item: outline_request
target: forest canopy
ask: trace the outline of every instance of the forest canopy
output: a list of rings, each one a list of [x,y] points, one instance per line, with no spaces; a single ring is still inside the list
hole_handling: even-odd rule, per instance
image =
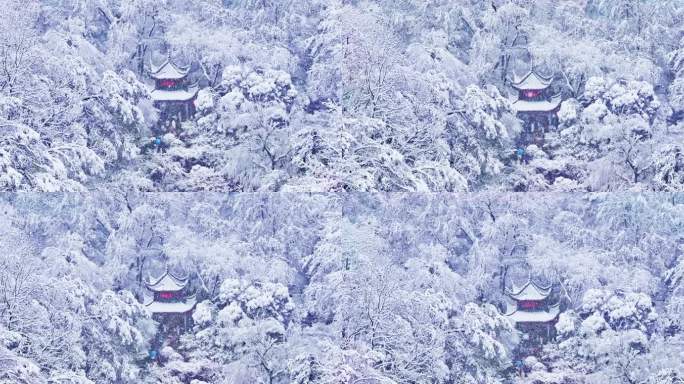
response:
[[[678,384],[682,378],[684,279],[684,195],[600,194],[589,195],[529,194],[428,195],[424,194],[130,194],[118,190],[86,194],[2,195],[0,238],[4,251],[0,259],[0,383],[318,383],[517,383],[538,384],[621,383]],[[545,343],[534,359],[525,359],[525,376],[512,366],[521,335],[503,313],[504,290],[529,280],[553,287],[553,299],[561,303],[562,313],[554,326],[555,340]],[[179,338],[166,340],[159,350],[162,365],[149,360],[148,350],[163,324],[153,320],[145,304],[147,276],[159,276],[165,269],[186,277],[197,299],[192,326]]]
[[[681,191],[684,184],[684,4],[677,0],[465,0],[457,1],[331,0],[241,1],[105,0],[44,0],[37,2],[6,0],[0,30],[0,189],[7,191],[86,191],[103,184],[138,191],[458,192],[488,190],[527,191]],[[555,122],[539,142],[526,140],[511,81],[533,69],[553,78],[550,91],[562,98]],[[189,70],[189,79],[198,85],[191,118],[170,124],[163,108],[155,104],[153,69],[168,58]]]
[[[684,0],[3,0],[0,16],[0,384],[684,384]]]

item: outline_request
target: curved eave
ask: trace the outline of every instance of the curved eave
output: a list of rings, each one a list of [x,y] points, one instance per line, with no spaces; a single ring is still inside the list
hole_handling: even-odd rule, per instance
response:
[[[153,281],[149,281],[145,283],[146,287],[150,290],[156,292],[176,292],[180,291],[186,287],[188,280],[187,278],[181,278],[174,275],[167,270],[167,271],[158,278]],[[165,279],[170,279],[172,284],[173,285],[164,285]]]
[[[550,292],[552,287],[551,285],[544,287],[539,285],[535,283],[531,280],[527,280],[529,281],[517,289],[511,290],[507,290],[507,294],[515,295],[519,294],[524,291],[527,287],[531,285],[539,291],[548,292]]]
[[[506,293],[509,297],[515,300],[544,300],[550,295],[551,291],[551,286],[541,287],[530,280],[521,287],[511,290],[507,290]],[[530,291],[531,289],[538,294],[535,296],[530,296]]]
[[[182,291],[185,287],[185,284],[181,287],[170,288],[166,287],[159,287],[149,286],[148,284],[147,289],[153,292],[178,292]]]
[[[547,323],[555,321],[558,317],[560,313],[560,303],[550,307],[548,311],[524,311],[516,310],[512,312],[504,314],[509,318],[517,324],[523,324],[528,323],[532,324]]]
[[[519,99],[514,101],[512,105],[513,110],[517,113],[547,113],[556,112],[559,110],[562,100],[560,96],[556,96],[549,101],[528,101]]]
[[[197,303],[196,296],[195,295],[187,297],[183,302],[162,302],[152,301],[144,305],[148,310],[154,314],[185,314],[191,312],[195,307]]]
[[[512,88],[513,88],[519,91],[543,91],[548,88],[551,84],[552,83],[546,83],[544,84],[531,86],[527,86],[523,84],[511,84]]]
[[[199,88],[196,86],[188,88],[190,89],[186,90],[163,90],[155,89],[150,92],[151,97],[153,101],[158,102],[171,102],[175,101],[184,102],[190,101],[196,98]]]
[[[549,87],[553,80],[553,76],[544,76],[538,73],[531,69],[525,76],[518,78],[516,75],[511,83],[512,87],[518,90],[524,91],[535,90],[543,90]],[[529,78],[534,77],[534,80]]]
[[[155,80],[180,80],[186,77],[187,75],[186,73],[185,75],[173,76],[162,76],[150,75],[151,78]]]
[[[178,67],[168,60],[160,66],[155,69],[151,69],[150,73],[150,77],[156,80],[178,80],[186,77],[189,72],[189,67],[182,68]]]

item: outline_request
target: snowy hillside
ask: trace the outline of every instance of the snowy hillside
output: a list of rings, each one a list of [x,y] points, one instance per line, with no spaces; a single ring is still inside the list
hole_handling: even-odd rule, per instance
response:
[[[0,2],[0,384],[684,384],[684,0],[4,0]]]
[[[115,192],[82,195],[13,195],[3,197],[0,206],[0,356],[0,383],[166,383],[170,384],[277,383],[516,383],[539,384],[622,383],[677,384],[683,379],[684,231],[684,195],[597,195],[420,195],[156,194],[134,195]],[[175,303],[162,310],[148,304],[150,289],[167,292],[183,288],[197,299],[180,336],[171,321],[153,321],[160,311],[179,312]],[[530,302],[548,297],[554,310],[518,309],[515,316],[507,316],[506,299],[512,297]],[[529,330],[521,334],[514,326],[516,321],[534,321],[541,316],[551,320],[551,340]],[[524,282],[533,281],[537,290],[524,290]]]
[[[86,191],[103,184],[143,191],[465,191],[493,190],[528,191],[682,191],[684,183],[684,3],[677,0],[487,0],[432,1],[248,0],[72,0],[6,1],[0,26],[0,189],[7,191]],[[523,102],[514,103],[517,96],[512,81],[532,69],[550,77],[549,93],[557,94],[562,103],[553,113],[553,124],[531,140],[519,113],[531,107]],[[154,73],[166,58],[176,63],[196,87],[170,91],[154,86],[177,87],[176,83]],[[180,121],[161,104],[187,99],[189,115]]]

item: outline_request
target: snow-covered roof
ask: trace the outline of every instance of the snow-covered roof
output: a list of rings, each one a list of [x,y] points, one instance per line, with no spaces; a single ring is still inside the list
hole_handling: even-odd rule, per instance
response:
[[[542,323],[549,322],[555,320],[558,316],[560,312],[560,308],[559,304],[548,308],[550,309],[546,311],[534,311],[514,310],[506,314],[513,322],[518,323]]]
[[[553,78],[552,76],[546,77],[539,74],[533,70],[531,70],[525,75],[521,77],[514,75],[514,79],[512,81],[512,87],[519,90],[541,90],[545,89],[551,85]]]
[[[194,309],[197,301],[195,296],[191,296],[180,302],[165,302],[153,301],[146,304],[146,306],[150,312],[155,313],[186,313]]]
[[[160,66],[158,68],[151,64],[150,74],[152,78],[157,79],[162,79],[175,80],[184,78],[189,72],[189,67],[182,68],[177,66],[168,59]]]
[[[550,101],[546,100],[539,101],[517,100],[512,103],[513,110],[517,112],[549,112],[553,111],[559,107],[562,101],[562,99],[560,95],[553,97]]]
[[[149,290],[156,292],[176,292],[182,290],[186,286],[188,278],[182,278],[175,276],[166,270],[164,274],[158,278],[153,280],[147,281],[146,285]]]
[[[173,90],[155,89],[151,90],[151,97],[153,101],[188,101],[192,99],[197,95],[199,88],[196,86],[192,86],[185,90]]]
[[[508,290],[507,293],[510,298],[517,301],[537,301],[544,300],[548,297],[551,292],[551,287],[541,287],[530,280],[526,284],[521,287],[517,287],[514,285],[511,290]]]

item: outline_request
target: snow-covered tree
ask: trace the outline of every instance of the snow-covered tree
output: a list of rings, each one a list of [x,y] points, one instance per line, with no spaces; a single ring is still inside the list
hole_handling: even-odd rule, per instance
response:
[[[215,377],[230,377],[238,382],[250,382],[267,383],[282,382],[287,376],[285,364],[285,343],[293,305],[287,287],[276,283],[253,283],[237,279],[226,279],[221,285],[218,296],[212,302],[206,301],[199,304],[199,309],[193,316],[197,326],[194,336],[188,338],[185,346],[193,359],[207,359],[218,365],[214,373]]]

